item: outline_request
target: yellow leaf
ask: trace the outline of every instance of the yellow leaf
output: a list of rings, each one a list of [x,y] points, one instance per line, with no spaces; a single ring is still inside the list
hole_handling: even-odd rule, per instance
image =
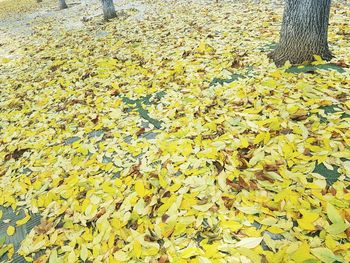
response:
[[[215,257],[216,254],[217,256],[218,250],[218,245],[214,243],[215,244],[204,244],[202,245],[205,255],[205,257],[210,258]]]
[[[199,205],[193,205],[192,208],[199,211],[204,212],[209,210],[213,205],[213,203],[207,203],[209,204]]]
[[[316,65],[321,64],[325,63],[324,62],[324,60],[320,57],[322,56],[317,55],[313,55],[315,60],[312,64]]]
[[[336,256],[332,251],[327,248],[319,247],[321,248],[317,248],[311,249],[312,254],[313,254],[323,262],[330,263],[332,263],[336,261],[343,262],[343,260],[341,256]]]
[[[331,235],[327,235],[325,239],[325,243],[328,248],[332,250],[333,250],[338,246],[338,242],[333,239]]]
[[[145,195],[145,190],[144,185],[142,180],[137,180],[135,184],[135,190],[137,194],[141,197],[144,197]]]
[[[72,263],[76,262],[76,256],[74,250],[73,250],[68,254],[67,263]]]
[[[157,244],[152,244],[152,246],[148,248],[144,248],[142,251],[142,256],[153,256],[157,254],[159,250],[159,245]]]
[[[254,140],[254,144],[258,144],[263,141],[264,141],[265,137],[265,132],[262,132],[258,134]]]
[[[266,230],[274,234],[280,234],[285,232],[286,231],[275,226],[272,226],[270,227]]]
[[[253,157],[249,160],[249,164],[252,166],[256,165],[259,162],[265,158],[265,153],[263,149],[257,149],[254,153]]]
[[[9,226],[7,229],[7,234],[10,236],[14,235],[16,229],[12,226]]]
[[[165,237],[169,237],[173,232],[175,227],[176,222],[174,220],[173,222],[165,224],[163,223],[160,224],[160,227],[162,231],[162,235]]]
[[[299,226],[300,227],[305,230],[316,230],[315,226],[311,223],[314,223],[307,218],[309,217],[303,217],[302,219],[298,219],[297,221]]]
[[[121,221],[119,219],[115,218],[111,219],[111,226],[116,230],[117,230],[121,229],[123,225]]]
[[[246,137],[242,137],[241,139],[240,137],[240,147],[243,148],[247,148],[249,145],[249,143]]]
[[[326,211],[327,209],[327,215],[330,221],[335,224],[338,223],[344,222],[343,218],[342,217],[338,211],[332,204],[328,203],[327,206]]]
[[[326,229],[328,233],[332,234],[333,235],[337,235],[345,231],[349,226],[349,225],[343,222],[339,222],[335,223],[331,225]]]
[[[175,227],[175,229],[173,233],[173,237],[174,236],[182,235],[186,230],[186,226],[185,224],[177,223]]]
[[[183,250],[181,254],[181,258],[182,258],[186,259],[191,257],[194,256],[203,254],[201,250],[199,248],[195,247],[189,247],[184,250]]]
[[[0,57],[0,62],[4,64],[9,62],[12,61],[8,58],[4,57]]]
[[[253,206],[245,207],[237,207],[239,206],[235,207],[242,212],[246,214],[251,214],[249,215],[257,214],[261,212],[259,208],[258,210],[258,207]]]
[[[136,240],[133,245],[133,252],[135,256],[135,257],[139,258],[141,255],[142,251],[142,247],[139,241]]]
[[[349,100],[345,102],[344,103],[349,110],[350,108],[350,100]]]
[[[180,147],[181,151],[181,154],[186,157],[190,155],[191,154],[193,149],[192,148],[192,144],[189,142],[186,142],[182,143]]]
[[[121,184],[123,184],[121,179],[117,178],[116,177],[114,184],[115,184],[115,186],[119,187],[123,185]]]
[[[238,222],[234,221],[225,221],[221,222],[222,229],[223,228],[229,228],[232,232],[236,232],[237,231],[241,228],[242,228],[242,224]]]
[[[16,220],[16,225],[19,226],[26,224],[30,219],[31,218],[29,214],[25,214],[27,215],[23,218],[17,221]]]
[[[276,80],[270,79],[265,81],[261,84],[263,85],[271,88],[276,88],[278,84]]]
[[[264,234],[263,238],[266,245],[274,252],[276,252],[276,248],[277,242],[271,238],[268,234]]]
[[[314,256],[310,254],[310,248],[308,244],[306,243],[302,243],[296,251],[295,251],[291,257],[296,263],[301,263],[307,260],[311,259],[315,259],[315,257]]]
[[[198,52],[203,54],[205,53],[209,53],[213,51],[213,49],[210,45],[206,44],[206,43],[203,39],[199,44],[198,48],[197,49]]]
[[[80,253],[80,257],[83,261],[87,261],[86,260],[88,257],[88,250],[85,245],[82,245],[82,247]]]
[[[12,259],[13,258],[14,250],[14,245],[13,244],[9,244],[7,255],[9,259]]]
[[[263,237],[248,237],[250,238],[245,238],[241,239],[238,243],[235,244],[235,247],[237,247],[250,248],[248,249],[254,248],[260,244],[263,239]]]

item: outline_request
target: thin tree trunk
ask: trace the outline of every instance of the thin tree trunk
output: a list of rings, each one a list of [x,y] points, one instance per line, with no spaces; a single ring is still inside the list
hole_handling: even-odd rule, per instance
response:
[[[68,8],[67,4],[66,4],[65,0],[59,0],[59,8],[60,10]]]
[[[102,1],[103,15],[105,20],[107,20],[117,17],[115,9],[113,2],[113,0],[100,0]]]
[[[318,55],[325,60],[329,60],[333,57],[329,49],[327,40],[328,34],[328,27],[330,10],[331,0],[286,0],[281,31],[280,34],[280,42],[275,50],[270,55],[277,66],[282,66],[286,61],[290,61],[293,64],[299,64],[306,61],[309,62],[314,60],[314,55]]]

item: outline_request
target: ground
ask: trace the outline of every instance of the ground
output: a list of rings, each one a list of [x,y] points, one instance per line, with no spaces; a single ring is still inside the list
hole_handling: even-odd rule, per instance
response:
[[[59,11],[55,2],[0,1],[0,259],[11,262],[33,261],[44,262],[278,262],[350,262],[350,146],[350,68],[350,7],[342,1],[333,1],[328,41],[335,58],[328,64],[316,57],[314,65],[277,68],[266,56],[278,43],[283,6],[279,1],[184,1],[164,1],[116,2],[119,17],[104,23],[98,1],[68,2],[69,9]]]

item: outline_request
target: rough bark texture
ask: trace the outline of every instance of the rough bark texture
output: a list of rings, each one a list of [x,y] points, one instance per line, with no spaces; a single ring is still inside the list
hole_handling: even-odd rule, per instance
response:
[[[281,66],[288,60],[293,64],[299,64],[305,61],[313,61],[314,59],[313,55],[319,55],[325,60],[329,60],[333,57],[329,49],[327,40],[328,34],[328,28],[331,0],[286,0],[280,37],[280,42],[275,50],[270,55],[278,67]]]
[[[108,20],[116,17],[116,13],[115,8],[113,2],[113,0],[100,0],[102,1],[103,15],[105,20]]]
[[[59,8],[60,10],[68,8],[67,4],[66,4],[65,0],[59,0]]]

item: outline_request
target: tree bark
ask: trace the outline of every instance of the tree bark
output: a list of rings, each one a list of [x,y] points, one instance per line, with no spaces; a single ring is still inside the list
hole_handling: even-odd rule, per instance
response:
[[[100,0],[102,1],[103,15],[105,20],[107,20],[117,17],[114,5],[113,0]]]
[[[59,8],[60,10],[68,8],[67,4],[66,4],[65,0],[59,0]]]
[[[283,66],[286,61],[290,61],[291,64],[300,64],[304,62],[310,62],[314,60],[314,55],[318,55],[325,60],[330,60],[333,56],[329,50],[327,38],[328,38],[328,27],[330,10],[331,0],[286,0],[281,31],[280,34],[280,42],[275,50],[270,55],[277,66]]]

